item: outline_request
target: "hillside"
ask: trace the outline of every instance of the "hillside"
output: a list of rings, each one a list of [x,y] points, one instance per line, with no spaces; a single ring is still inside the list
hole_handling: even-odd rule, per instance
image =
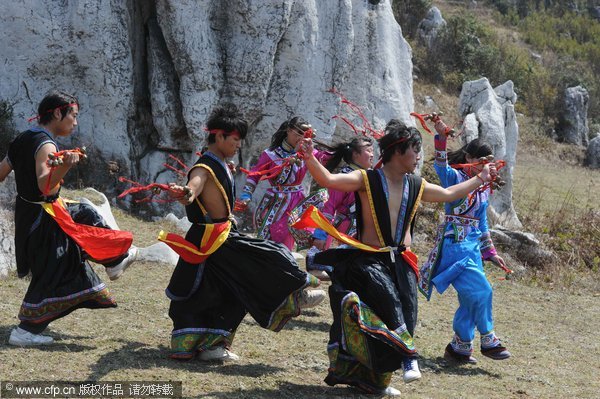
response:
[[[528,272],[522,278],[532,284],[555,288],[559,287],[573,290],[588,289],[592,292],[599,292],[600,246],[600,206],[597,201],[597,195],[600,191],[600,171],[582,167],[586,147],[558,143],[547,134],[553,128],[554,118],[551,114],[541,116],[529,108],[528,98],[522,96],[523,88],[515,85],[515,90],[519,95],[516,106],[519,128],[519,141],[514,180],[513,201],[524,230],[535,234],[544,247],[551,249],[557,255],[554,261],[538,269],[533,269],[524,265]],[[533,52],[539,50],[524,42],[517,28],[505,25],[498,11],[479,2],[475,8],[467,7],[468,2],[450,1],[432,1],[438,7],[446,19],[468,15],[473,16],[486,32],[503,38],[515,52]],[[430,82],[428,76],[416,78],[414,85],[415,108],[419,112],[431,112],[423,98],[430,96],[451,124],[457,123],[459,118],[457,114],[459,92],[449,89],[446,82]],[[426,155],[432,153],[432,142],[425,136]],[[410,41],[418,59],[421,49],[415,40]],[[552,59],[559,56],[546,50],[545,57]],[[428,174],[427,163],[424,172],[430,179],[435,179],[435,175]],[[518,82],[518,77],[511,77],[509,73],[506,78]],[[505,82],[489,80],[495,86]],[[594,119],[590,115],[589,124],[593,127]],[[442,59],[446,54],[440,53],[438,58]]]

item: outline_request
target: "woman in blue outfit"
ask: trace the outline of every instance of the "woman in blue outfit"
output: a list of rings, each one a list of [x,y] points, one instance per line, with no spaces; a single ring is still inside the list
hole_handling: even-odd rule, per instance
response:
[[[495,360],[507,359],[511,355],[495,334],[492,312],[492,288],[484,273],[482,258],[505,268],[504,260],[496,253],[488,228],[486,213],[490,191],[489,187],[484,189],[481,187],[464,198],[445,205],[446,216],[444,222],[440,227],[434,248],[430,253],[427,261],[420,270],[419,288],[429,301],[434,286],[441,295],[452,284],[458,295],[459,305],[453,320],[454,337],[446,348],[444,357],[449,360],[464,363],[477,363],[473,355],[473,343],[476,327],[480,334],[482,354]],[[450,187],[478,175],[483,165],[474,165],[456,169],[450,166],[457,164],[475,164],[482,158],[492,155],[492,148],[481,140],[475,139],[457,151],[447,153],[446,148],[446,137],[444,133],[448,130],[443,122],[437,118],[436,126],[434,167],[443,187]]]

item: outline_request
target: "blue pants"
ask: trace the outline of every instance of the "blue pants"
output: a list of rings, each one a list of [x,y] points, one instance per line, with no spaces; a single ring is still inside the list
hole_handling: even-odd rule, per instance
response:
[[[463,341],[469,342],[474,339],[475,327],[482,335],[492,331],[494,327],[492,313],[492,288],[485,275],[480,253],[478,240],[470,240],[468,236],[465,241],[454,242],[453,238],[445,238],[439,263],[436,274],[432,280],[437,290],[441,295],[451,283],[458,294],[459,306],[454,317],[453,328],[457,336]]]

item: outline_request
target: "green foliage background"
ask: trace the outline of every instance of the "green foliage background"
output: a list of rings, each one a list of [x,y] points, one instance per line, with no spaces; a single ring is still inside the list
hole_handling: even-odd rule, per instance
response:
[[[494,5],[498,13],[494,18],[510,30],[516,30],[519,35],[519,41],[502,33],[479,19],[466,13],[445,18],[448,25],[439,33],[434,49],[426,49],[418,45],[413,45],[415,67],[427,81],[444,86],[452,91],[460,89],[464,81],[487,77],[493,86],[512,80],[520,100],[517,105],[518,111],[545,121],[547,125],[555,124],[560,118],[559,112],[564,91],[567,87],[581,85],[588,90],[590,97],[588,116],[594,123],[600,121],[600,33],[600,22],[592,17],[592,7],[600,7],[600,1],[489,0],[489,4]],[[397,1],[393,4],[414,2]]]

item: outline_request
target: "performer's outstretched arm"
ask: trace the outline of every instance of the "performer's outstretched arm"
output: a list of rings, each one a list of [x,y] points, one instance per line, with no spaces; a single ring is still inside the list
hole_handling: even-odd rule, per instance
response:
[[[180,186],[173,183],[169,184],[170,187],[173,191],[179,202],[183,205],[189,205],[200,195],[204,188],[206,182],[209,177],[209,174],[206,169],[199,167],[195,167],[190,171],[189,175],[189,179],[186,186]],[[186,187],[190,190],[190,194],[183,196],[177,193],[187,191]]]
[[[471,192],[478,188],[481,185],[492,181],[496,173],[495,164],[491,163],[485,165],[480,173],[468,180],[450,187],[444,188],[438,185],[427,182],[423,192],[422,200],[426,202],[451,202],[467,196]]]
[[[357,170],[350,173],[341,173],[333,174],[326,169],[315,157],[313,153],[313,146],[312,139],[306,138],[299,143],[299,152],[303,154],[305,162],[310,173],[317,183],[321,186],[327,188],[332,188],[336,190],[347,192],[359,191],[364,189],[364,184],[361,172]]]
[[[3,182],[10,173],[12,171],[12,167],[9,161],[8,162],[8,157],[5,157],[0,163],[0,182]]]

